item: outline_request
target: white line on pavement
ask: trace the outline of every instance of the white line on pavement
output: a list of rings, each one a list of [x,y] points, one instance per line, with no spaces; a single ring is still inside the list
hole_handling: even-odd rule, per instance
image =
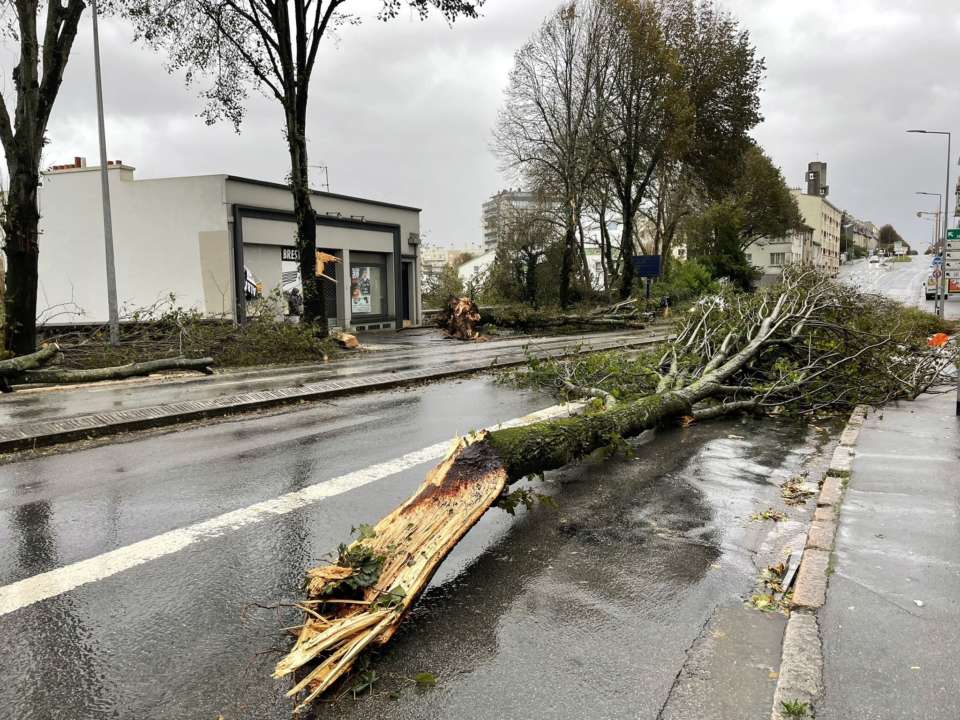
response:
[[[374,465],[312,485],[306,488],[226,513],[202,522],[167,532],[87,559],[0,587],[0,616],[67,592],[86,584],[98,581],[145,563],[179,551],[193,544],[222,536],[229,532],[285,514],[322,500],[342,494],[399,473],[419,465],[442,458],[450,447],[451,441],[447,440],[407,454],[395,459]],[[583,403],[570,403],[550,407],[523,417],[502,423],[494,427],[516,427],[543,420],[566,416],[583,407]]]

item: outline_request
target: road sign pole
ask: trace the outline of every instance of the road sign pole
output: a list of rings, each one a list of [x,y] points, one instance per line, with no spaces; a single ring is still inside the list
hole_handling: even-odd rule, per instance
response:
[[[946,261],[947,251],[947,240],[950,214],[949,209],[951,166],[951,145],[952,137],[950,133],[947,133],[948,141],[946,184],[944,197],[943,234],[943,242],[942,251],[944,264],[940,287],[941,291],[939,316],[945,319],[945,307],[947,299],[947,288],[948,290]]]

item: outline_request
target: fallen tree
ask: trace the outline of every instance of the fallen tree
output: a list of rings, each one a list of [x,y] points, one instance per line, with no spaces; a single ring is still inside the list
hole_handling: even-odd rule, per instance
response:
[[[677,422],[703,421],[743,411],[806,414],[848,410],[860,402],[875,405],[939,388],[946,368],[957,361],[956,347],[928,347],[926,338],[939,329],[936,319],[877,298],[862,295],[812,271],[789,269],[781,285],[748,296],[730,290],[701,299],[683,318],[676,339],[655,355],[648,353],[628,362],[614,352],[607,366],[596,358],[532,364],[533,382],[558,389],[562,394],[599,396],[603,399],[582,415],[482,433],[458,440],[444,460],[430,472],[414,496],[348,545],[341,545],[336,562],[308,571],[307,597],[300,605],[306,614],[295,645],[276,667],[275,678],[294,673],[298,681],[288,690],[291,697],[304,694],[299,708],[318,698],[345,675],[366,647],[387,643],[446,555],[491,505],[507,499],[507,487],[523,478],[559,468],[644,431]]]
[[[4,360],[0,360],[0,377],[10,377],[15,376],[27,371],[37,368],[54,359],[59,352],[59,346],[55,343],[50,343],[42,346],[39,350],[26,355],[18,356]]]
[[[116,380],[148,375],[159,371],[178,370],[194,370],[208,375],[213,373],[211,367],[213,358],[177,358],[166,358],[105,368],[75,369],[48,368],[26,371],[14,377],[15,383],[26,384],[76,384]]]
[[[0,361],[0,390],[8,393],[15,384],[79,384],[123,379],[139,376],[144,376],[157,372],[171,370],[192,370],[212,375],[213,358],[208,357],[198,358],[170,357],[109,367],[82,369],[75,369],[51,367],[46,366],[58,358],[61,348],[55,343],[48,343],[33,353]]]

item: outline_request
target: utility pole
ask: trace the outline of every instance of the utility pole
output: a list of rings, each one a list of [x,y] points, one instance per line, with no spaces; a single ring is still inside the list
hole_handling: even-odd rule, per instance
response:
[[[109,185],[103,106],[98,27],[98,12],[96,0],[91,0],[93,31],[93,42],[99,139],[100,167],[105,248],[107,291],[110,343],[115,346],[119,344],[119,319],[116,282],[116,276]]]

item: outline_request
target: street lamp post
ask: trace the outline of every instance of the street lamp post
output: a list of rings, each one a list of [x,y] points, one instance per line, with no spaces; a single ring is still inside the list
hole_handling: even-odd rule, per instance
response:
[[[93,44],[99,140],[100,167],[104,232],[108,310],[109,316],[109,335],[111,344],[115,346],[119,344],[119,318],[117,298],[115,260],[112,227],[112,215],[111,210],[103,107],[98,28],[98,10],[96,0],[92,0]]]
[[[921,191],[916,191],[917,195],[933,196],[938,198],[937,210],[935,216],[935,233],[934,248],[939,243],[942,211],[941,204],[944,197],[939,193],[933,193]],[[942,318],[945,314],[945,298],[938,289],[935,299],[935,313]],[[942,257],[941,262],[942,263],[938,269],[942,277],[946,275],[945,257]]]
[[[940,298],[937,306],[938,314],[941,318],[945,316],[945,305],[947,297],[946,258],[947,236],[947,229],[949,222],[949,203],[951,160],[951,148],[952,136],[950,132],[944,131],[933,131],[918,129],[906,131],[912,133],[940,135],[944,135],[948,138],[947,155],[947,166],[945,188],[943,199],[944,204],[942,244],[941,249],[941,256],[942,260],[939,292]]]
[[[941,208],[936,209],[938,210],[932,212],[926,211],[918,211],[917,216],[918,218],[931,220],[933,224],[932,226],[931,249],[935,250],[939,242],[940,230],[940,216],[942,212]]]

